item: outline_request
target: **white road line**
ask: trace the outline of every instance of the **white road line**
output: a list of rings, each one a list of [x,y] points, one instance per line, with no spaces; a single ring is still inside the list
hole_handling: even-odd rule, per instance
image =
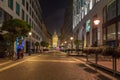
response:
[[[1,68],[0,71],[1,72],[8,69],[20,64],[26,61],[25,59],[24,61],[18,62],[14,64]]]
[[[0,72],[2,72],[2,71],[6,70],[16,66],[20,64],[21,64],[27,61],[28,60],[32,59],[33,58],[37,57],[37,56],[32,57],[28,59],[25,59],[25,60],[18,62],[16,61],[17,62],[8,66],[7,66],[0,69]],[[38,55],[39,56],[39,55]],[[7,63],[6,64],[7,64]]]
[[[13,61],[9,61],[1,63],[0,62],[0,66],[8,64],[12,62]]]
[[[63,63],[61,62],[66,63],[78,63],[76,61],[72,61],[60,60],[26,60],[28,61],[41,62],[60,62]]]

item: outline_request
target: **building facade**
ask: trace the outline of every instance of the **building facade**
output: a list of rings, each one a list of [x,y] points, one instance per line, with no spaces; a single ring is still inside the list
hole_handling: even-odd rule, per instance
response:
[[[73,18],[74,26],[73,24],[74,33],[83,40],[84,46],[84,47],[97,46],[101,46],[105,45],[112,46],[119,46],[120,42],[119,36],[120,36],[119,34],[120,28],[119,29],[120,25],[120,17],[119,19],[120,13],[120,1],[118,0],[84,0],[84,6],[83,3],[81,8],[81,6],[77,4],[78,5],[74,5],[78,2],[76,1],[80,1],[81,2],[83,0],[74,0],[75,2],[73,4],[74,9],[73,12],[74,20]],[[95,20],[98,19],[100,20],[100,24],[96,26],[95,24],[94,26],[94,20]],[[80,15],[79,16],[78,18],[77,15],[77,11],[78,11]],[[80,31],[77,33],[75,32]],[[87,8],[85,7],[88,6]],[[82,15],[81,13],[82,11]],[[77,9],[79,10],[76,10]]]
[[[67,0],[67,5],[65,11],[64,17],[64,21],[63,25],[61,29],[61,33],[60,42],[62,45],[65,41],[69,41],[71,36],[73,36],[73,27],[72,29],[73,21],[73,12],[72,14],[73,6],[73,0]]]
[[[29,48],[30,49],[35,48],[34,43],[36,42],[40,42],[41,38],[42,38],[41,35],[42,18],[42,12],[41,7],[38,0],[0,0],[0,27],[1,27],[3,22],[10,19],[14,19],[15,18],[20,19],[25,21],[32,26],[31,30],[32,34],[31,36],[28,36],[28,38],[25,38],[25,50],[27,53]]]
[[[52,45],[52,36],[48,31],[46,26],[44,22],[42,22],[42,26],[41,31],[42,29],[42,35],[43,39],[42,40],[48,43],[49,43],[49,47],[53,46]]]

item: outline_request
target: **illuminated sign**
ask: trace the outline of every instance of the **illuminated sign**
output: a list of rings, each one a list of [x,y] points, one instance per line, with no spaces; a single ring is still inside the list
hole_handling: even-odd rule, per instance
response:
[[[90,32],[90,20],[87,20],[86,23],[86,32]]]

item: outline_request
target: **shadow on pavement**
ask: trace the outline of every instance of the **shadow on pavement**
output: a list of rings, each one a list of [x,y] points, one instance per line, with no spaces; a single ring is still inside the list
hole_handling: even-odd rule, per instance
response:
[[[90,73],[96,74],[98,72],[94,70],[87,67],[85,68],[84,69],[84,70]]]
[[[98,80],[111,80],[111,79],[103,75],[100,74],[96,76]]]
[[[86,65],[84,64],[78,64],[79,67],[86,67]]]

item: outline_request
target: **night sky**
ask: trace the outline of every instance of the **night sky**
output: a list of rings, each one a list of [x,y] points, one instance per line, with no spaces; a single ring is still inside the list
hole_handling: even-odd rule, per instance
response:
[[[60,28],[62,27],[64,19],[64,15],[66,4],[66,0],[39,0],[42,8],[44,19],[46,25],[48,30],[52,35],[55,30],[60,36]]]

